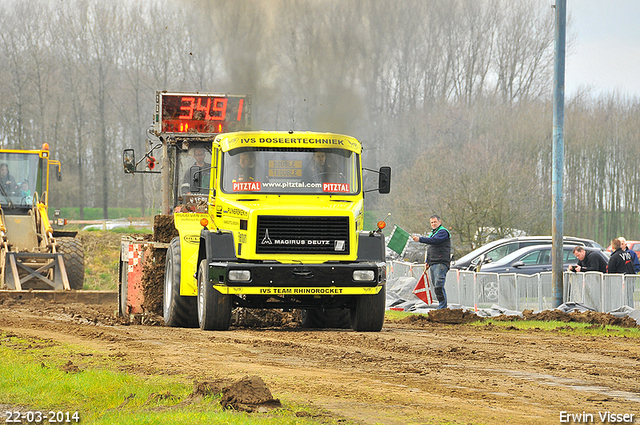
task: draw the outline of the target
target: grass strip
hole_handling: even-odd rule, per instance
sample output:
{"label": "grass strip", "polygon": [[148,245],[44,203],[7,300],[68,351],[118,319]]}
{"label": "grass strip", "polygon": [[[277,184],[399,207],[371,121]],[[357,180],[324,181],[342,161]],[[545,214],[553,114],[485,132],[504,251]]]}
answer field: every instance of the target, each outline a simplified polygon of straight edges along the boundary
{"label": "grass strip", "polygon": [[[521,330],[526,331],[531,330],[553,332],[559,332],[576,335],[583,335],[609,337],[617,337],[640,338],[640,327],[630,328],[618,326],[576,322],[552,321],[528,320],[521,318],[515,318],[509,317],[509,320],[499,320],[491,318],[482,318],[478,321],[461,325],[450,325],[453,326],[464,326],[487,327],[502,328],[506,331],[515,330]],[[389,310],[385,312],[385,320],[390,323],[399,322],[409,317],[416,316],[421,316],[428,317],[427,314],[405,312]]]}
{"label": "grass strip", "polygon": [[503,321],[499,320],[485,319],[485,321],[472,323],[469,325],[480,327],[501,327],[507,330],[522,330],[526,331],[530,330],[541,331],[566,333],[574,335],[583,335],[609,337],[615,337],[640,338],[640,328],[629,328],[617,326],[574,322],[552,321],[525,320]]}
{"label": "grass strip", "polygon": [[[282,424],[299,424],[338,423],[323,415],[319,421],[305,407],[291,406],[262,413],[248,413],[223,410],[219,403],[221,393],[192,398],[193,384],[187,377],[158,375],[136,375],[118,371],[116,360],[97,353],[90,353],[78,347],[4,333],[0,332],[0,399],[5,421],[8,411],[37,412],[50,417],[52,411],[65,423],[100,424],[122,425],[127,424],[198,424],[207,423],[277,425]],[[73,419],[76,411],[79,423]]]}

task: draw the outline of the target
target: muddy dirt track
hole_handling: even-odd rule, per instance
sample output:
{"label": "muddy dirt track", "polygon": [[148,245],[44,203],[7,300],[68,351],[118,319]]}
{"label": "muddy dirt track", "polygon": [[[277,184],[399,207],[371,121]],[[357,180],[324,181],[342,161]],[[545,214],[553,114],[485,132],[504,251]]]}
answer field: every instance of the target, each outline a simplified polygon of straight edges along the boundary
{"label": "muddy dirt track", "polygon": [[[262,378],[275,397],[284,402],[293,402],[314,406],[323,416],[367,424],[455,423],[510,424],[561,424],[561,412],[594,414],[594,423],[601,423],[598,413],[632,414],[634,423],[640,423],[640,345],[638,339],[615,337],[568,336],[560,328],[553,331],[523,331],[484,324],[478,326],[435,323],[424,320],[406,320],[402,323],[386,323],[381,333],[358,333],[348,330],[304,330],[291,323],[278,327],[256,328],[233,327],[228,333],[143,325],[124,325],[112,316],[116,306],[59,305],[39,300],[24,301],[0,300],[0,331],[80,345],[121,361],[121,370],[142,374],[181,374],[198,381],[234,382],[250,374]],[[69,359],[82,370],[84,359]]]}

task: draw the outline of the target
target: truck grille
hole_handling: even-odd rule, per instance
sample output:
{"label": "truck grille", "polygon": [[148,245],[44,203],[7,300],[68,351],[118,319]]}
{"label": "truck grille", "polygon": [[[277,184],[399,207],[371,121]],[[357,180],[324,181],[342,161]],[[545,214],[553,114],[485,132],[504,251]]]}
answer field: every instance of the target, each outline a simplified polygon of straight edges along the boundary
{"label": "truck grille", "polygon": [[349,217],[311,217],[289,216],[258,216],[257,227],[256,253],[261,254],[275,253],[286,254],[323,254],[348,255],[350,247],[349,234]]}

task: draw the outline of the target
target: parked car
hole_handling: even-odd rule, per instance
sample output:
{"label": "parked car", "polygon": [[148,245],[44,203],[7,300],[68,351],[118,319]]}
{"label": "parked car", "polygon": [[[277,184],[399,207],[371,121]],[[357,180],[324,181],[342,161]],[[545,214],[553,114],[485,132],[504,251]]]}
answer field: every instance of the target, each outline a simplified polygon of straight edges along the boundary
{"label": "parked car", "polygon": [[[475,270],[480,262],[482,256],[482,264],[495,262],[521,248],[529,246],[544,244],[552,245],[552,236],[525,236],[527,237],[504,238],[484,245],[474,250],[452,263],[451,268],[466,270]],[[602,247],[598,243],[590,239],[588,239],[565,236],[563,240],[565,244],[574,246],[578,245],[600,249],[601,251]]]}
{"label": "parked car", "polygon": [[[500,273],[513,273],[530,275],[542,272],[550,272],[552,269],[552,248],[550,244],[528,246],[517,250],[502,258],[492,263],[482,265],[479,272]],[[572,244],[563,246],[563,270],[566,270],[569,265],[577,264],[578,260],[573,254],[573,250],[576,245]],[[588,247],[585,246],[585,250],[593,251],[603,256],[607,263],[609,259],[609,255],[603,249]]]}

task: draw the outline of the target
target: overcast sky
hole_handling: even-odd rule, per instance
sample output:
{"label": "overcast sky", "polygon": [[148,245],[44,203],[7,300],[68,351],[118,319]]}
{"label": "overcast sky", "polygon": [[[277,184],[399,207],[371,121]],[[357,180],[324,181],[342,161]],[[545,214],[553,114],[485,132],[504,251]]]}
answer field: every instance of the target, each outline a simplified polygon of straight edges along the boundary
{"label": "overcast sky", "polygon": [[566,95],[571,96],[579,86],[587,85],[594,88],[595,93],[612,92],[616,89],[622,94],[640,95],[640,0],[567,0],[567,10],[573,20],[573,29],[576,33],[577,39],[572,51],[567,52],[565,73]]}

